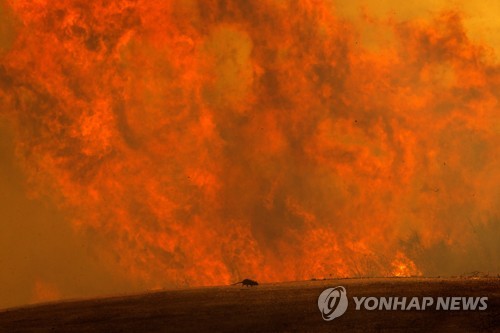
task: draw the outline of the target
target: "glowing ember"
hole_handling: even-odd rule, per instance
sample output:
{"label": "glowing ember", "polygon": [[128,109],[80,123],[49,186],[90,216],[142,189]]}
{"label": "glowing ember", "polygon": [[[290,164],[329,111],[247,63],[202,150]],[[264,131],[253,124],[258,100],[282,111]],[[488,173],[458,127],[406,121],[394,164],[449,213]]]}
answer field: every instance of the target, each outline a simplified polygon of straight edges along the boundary
{"label": "glowing ember", "polygon": [[395,260],[391,264],[393,268],[391,275],[398,277],[405,277],[418,276],[422,275],[420,271],[416,268],[414,263],[410,260],[402,253],[398,252]]}

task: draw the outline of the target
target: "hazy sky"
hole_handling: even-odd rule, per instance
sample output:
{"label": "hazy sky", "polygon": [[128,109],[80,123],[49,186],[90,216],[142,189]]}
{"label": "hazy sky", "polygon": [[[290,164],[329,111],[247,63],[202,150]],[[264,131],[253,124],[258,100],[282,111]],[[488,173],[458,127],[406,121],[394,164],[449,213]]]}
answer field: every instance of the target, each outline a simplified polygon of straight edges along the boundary
{"label": "hazy sky", "polygon": [[[254,7],[234,1],[218,8],[209,1],[186,1],[164,7],[139,1],[118,1],[106,8],[97,0],[95,8],[75,1],[60,2],[0,0],[0,181],[0,308],[63,298],[86,297],[169,287],[227,283],[243,276],[266,281],[332,276],[434,274],[458,274],[476,270],[499,272],[499,230],[498,141],[500,128],[498,113],[500,34],[500,1],[310,1],[300,1],[297,8],[273,0]],[[304,17],[285,19],[300,10]]]}

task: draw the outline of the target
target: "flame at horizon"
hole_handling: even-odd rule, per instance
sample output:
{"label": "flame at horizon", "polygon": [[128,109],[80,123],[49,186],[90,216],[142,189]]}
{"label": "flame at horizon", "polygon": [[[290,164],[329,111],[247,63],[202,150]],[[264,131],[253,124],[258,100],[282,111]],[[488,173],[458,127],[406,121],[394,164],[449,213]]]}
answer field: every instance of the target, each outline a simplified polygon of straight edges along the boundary
{"label": "flame at horizon", "polygon": [[14,37],[0,49],[0,97],[4,106],[1,111],[15,129],[17,157],[29,180],[31,194],[51,198],[69,218],[75,231],[90,241],[104,262],[118,263],[126,274],[150,287],[223,284],[246,277],[258,277],[259,281],[276,281],[331,277],[453,274],[460,270],[499,271],[499,126],[500,70],[490,47],[469,39],[460,11],[443,11],[428,19],[376,21],[367,15],[365,21],[388,33],[383,47],[371,48],[363,44],[357,27],[341,17],[330,1],[261,2],[213,1],[101,1],[87,2],[70,0],[58,3],[15,1],[3,6],[8,10]]}

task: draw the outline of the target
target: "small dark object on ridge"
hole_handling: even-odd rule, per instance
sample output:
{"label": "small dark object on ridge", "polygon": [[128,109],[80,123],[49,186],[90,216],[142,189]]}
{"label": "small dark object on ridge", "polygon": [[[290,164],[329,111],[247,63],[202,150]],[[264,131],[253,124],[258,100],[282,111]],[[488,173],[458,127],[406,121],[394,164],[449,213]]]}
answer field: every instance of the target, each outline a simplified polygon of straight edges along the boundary
{"label": "small dark object on ridge", "polygon": [[248,286],[252,287],[253,286],[257,286],[258,284],[258,282],[250,279],[245,279],[241,281],[232,284],[230,285],[235,285],[241,283],[243,287],[244,286]]}

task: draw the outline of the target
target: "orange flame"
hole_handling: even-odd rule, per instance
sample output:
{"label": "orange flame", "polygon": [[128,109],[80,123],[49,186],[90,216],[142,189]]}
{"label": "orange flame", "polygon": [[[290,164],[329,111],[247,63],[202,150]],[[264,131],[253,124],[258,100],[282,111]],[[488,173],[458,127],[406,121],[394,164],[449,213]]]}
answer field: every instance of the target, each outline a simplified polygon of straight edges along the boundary
{"label": "orange flame", "polygon": [[[127,273],[153,287],[228,283],[247,276],[266,281],[316,278],[334,276],[403,276],[434,273],[439,253],[460,256],[460,249],[474,245],[477,239],[491,247],[493,243],[484,238],[498,225],[499,113],[500,69],[485,46],[470,42],[458,12],[445,12],[428,21],[389,21],[381,24],[392,32],[393,39],[381,50],[371,50],[358,43],[359,35],[354,26],[339,18],[329,1],[91,1],[10,1],[16,36],[10,47],[0,53],[0,90],[4,113],[17,127],[17,151],[35,193],[50,195],[67,213],[77,230],[94,242],[104,260],[118,261]],[[484,260],[483,267],[498,267],[498,253]],[[479,237],[472,234],[478,229],[485,230]]]}

